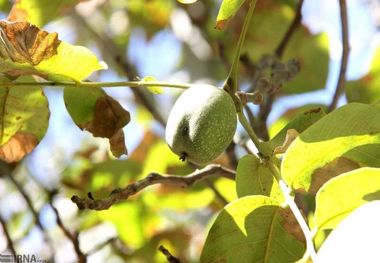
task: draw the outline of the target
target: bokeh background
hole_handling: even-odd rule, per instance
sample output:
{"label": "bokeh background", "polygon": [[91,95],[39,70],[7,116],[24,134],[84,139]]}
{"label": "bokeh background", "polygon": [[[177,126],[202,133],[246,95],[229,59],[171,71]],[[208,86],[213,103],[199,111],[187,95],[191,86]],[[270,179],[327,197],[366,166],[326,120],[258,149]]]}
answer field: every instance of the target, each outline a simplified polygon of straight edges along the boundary
{"label": "bokeh background", "polygon": [[[118,101],[131,113],[131,121],[124,129],[129,155],[116,159],[110,155],[108,141],[82,131],[74,124],[64,105],[62,88],[45,87],[45,92],[49,100],[51,114],[47,134],[34,151],[21,162],[14,166],[11,173],[2,168],[0,178],[0,212],[19,254],[35,254],[38,258],[60,262],[78,262],[77,256],[71,240],[67,239],[58,223],[53,207],[57,209],[63,224],[73,233],[78,233],[81,252],[88,254],[88,262],[165,262],[165,258],[156,249],[161,243],[174,254],[188,262],[197,262],[209,227],[216,213],[223,207],[225,202],[236,198],[234,182],[224,179],[197,184],[187,190],[164,186],[152,186],[128,200],[104,211],[79,211],[69,198],[74,194],[84,196],[91,191],[95,197],[105,197],[114,189],[143,178],[151,172],[167,174],[188,174],[195,168],[180,161],[169,149],[163,139],[165,130],[164,123],[176,98],[182,91],[168,88],[163,94],[154,95],[145,90],[137,91],[126,87],[106,88],[106,92]],[[183,83],[207,83],[221,86],[227,75],[244,17],[246,5],[222,32],[214,29],[216,17],[221,0],[200,0],[188,6],[174,0],[89,0],[78,3],[69,0],[66,9],[56,17],[46,17],[47,21],[43,28],[50,32],[58,32],[59,38],[73,44],[86,46],[110,67],[89,77],[94,81],[114,81],[135,80],[147,76],[153,76],[159,80]],[[296,114],[315,105],[329,105],[335,90],[340,64],[342,49],[339,7],[338,1],[324,0],[305,0],[302,9],[302,23],[285,49],[283,61],[295,58],[301,63],[300,73],[276,91],[272,109],[265,121],[271,138]],[[338,105],[353,101],[372,103],[378,101],[380,94],[377,86],[380,81],[379,52],[380,0],[347,0],[349,21],[349,40],[351,49],[347,74],[346,95],[341,96]],[[254,15],[243,51],[249,61],[240,65],[240,88],[247,91],[255,88],[252,70],[264,55],[273,53],[293,19],[298,1],[288,0],[259,1]],[[234,170],[237,160],[253,147],[240,127],[234,138],[235,145],[215,161]],[[4,233],[0,227],[0,252],[9,252]],[[12,1],[0,1],[3,19],[7,17]],[[260,105],[250,105],[251,120],[260,115]],[[33,12],[43,17],[45,7],[37,4]],[[51,199],[48,192],[57,189],[57,194]],[[272,95],[263,90],[264,98]]]}

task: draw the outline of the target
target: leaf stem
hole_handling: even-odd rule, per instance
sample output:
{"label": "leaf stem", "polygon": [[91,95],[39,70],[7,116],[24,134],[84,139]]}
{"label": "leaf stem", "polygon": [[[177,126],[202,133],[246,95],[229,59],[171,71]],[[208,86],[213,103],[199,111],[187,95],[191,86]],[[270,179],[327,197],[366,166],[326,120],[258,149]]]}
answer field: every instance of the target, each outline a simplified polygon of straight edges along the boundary
{"label": "leaf stem", "polygon": [[238,42],[235,52],[233,62],[229,73],[227,79],[227,83],[229,90],[230,94],[234,94],[238,90],[237,86],[237,81],[238,67],[240,59],[241,50],[245,40],[246,34],[248,30],[249,26],[249,23],[252,17],[257,1],[258,0],[252,0],[250,4],[248,12],[245,18],[241,33]]}
{"label": "leaf stem", "polygon": [[297,221],[301,228],[306,240],[306,254],[304,255],[304,259],[310,256],[313,262],[316,262],[316,253],[313,242],[313,237],[314,235],[309,228],[300,210],[296,204],[292,195],[291,197],[291,190],[282,177],[278,167],[270,160],[269,162],[269,166],[277,180],[279,184],[281,190],[285,198],[286,203],[289,207],[294,215]]}
{"label": "leaf stem", "polygon": [[192,84],[183,84],[167,82],[158,82],[160,81],[155,82],[135,81],[110,82],[79,82],[69,81],[65,82],[65,81],[61,82],[57,81],[45,81],[41,82],[4,82],[0,83],[0,87],[8,87],[23,86],[27,87],[36,86],[55,86],[66,87],[70,86],[81,87],[100,88],[113,87],[127,87],[136,88],[153,86],[157,86],[171,88],[176,88],[185,89],[189,88]]}

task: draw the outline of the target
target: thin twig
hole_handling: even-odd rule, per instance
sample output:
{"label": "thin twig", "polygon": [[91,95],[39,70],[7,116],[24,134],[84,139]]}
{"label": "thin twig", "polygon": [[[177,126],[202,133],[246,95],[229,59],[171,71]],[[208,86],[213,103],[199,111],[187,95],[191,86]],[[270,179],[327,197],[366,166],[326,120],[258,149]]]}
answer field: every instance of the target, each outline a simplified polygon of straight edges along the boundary
{"label": "thin twig", "polygon": [[158,249],[166,258],[169,263],[180,263],[181,261],[177,258],[172,255],[164,246],[160,245]]}
{"label": "thin twig", "polygon": [[304,0],[300,0],[297,7],[295,16],[294,17],[292,22],[289,27],[278,46],[277,47],[274,53],[280,58],[282,57],[285,50],[292,36],[300,24],[302,17],[302,8]]}
{"label": "thin twig", "polygon": [[235,171],[223,167],[219,165],[210,165],[200,170],[198,170],[186,176],[177,176],[175,175],[165,176],[155,173],[151,173],[145,178],[129,185],[124,188],[112,191],[109,197],[102,199],[94,200],[90,192],[88,198],[81,198],[74,195],[71,199],[78,207],[80,209],[105,210],[112,206],[112,205],[128,199],[130,196],[134,195],[149,186],[157,184],[163,184],[176,186],[186,188],[191,186],[197,182],[213,176],[223,177],[234,180],[235,176]]}
{"label": "thin twig", "polygon": [[348,19],[346,1],[344,0],[339,0],[340,8],[341,26],[342,50],[341,62],[338,80],[333,98],[328,110],[330,112],[336,108],[338,100],[340,96],[344,91],[344,87],[346,79],[346,73],[350,49],[349,44],[349,38]]}
{"label": "thin twig", "polygon": [[[296,12],[292,22],[289,27],[282,39],[277,47],[274,52],[278,57],[278,58],[282,58],[284,52],[291,38],[296,30],[299,26],[302,19],[302,7],[305,0],[300,0],[298,4]],[[257,129],[258,135],[264,140],[269,140],[268,129],[266,123],[268,116],[271,111],[273,102],[275,98],[275,94],[270,94],[264,101],[261,105],[259,114],[258,119],[258,125]]]}
{"label": "thin twig", "polygon": [[39,214],[34,207],[31,199],[29,196],[18,181],[14,178],[14,176],[10,170],[9,172],[5,174],[7,175],[10,180],[24,199],[27,205],[33,216],[35,222],[37,226],[41,231],[43,235],[45,243],[46,243],[50,250],[53,255],[54,253],[54,248],[53,248],[51,239],[48,235],[45,228],[44,228],[39,217]]}
{"label": "thin twig", "polygon": [[56,222],[57,224],[64,234],[71,242],[74,248],[74,250],[77,256],[78,260],[79,263],[86,263],[87,261],[87,256],[81,251],[79,242],[78,233],[76,233],[72,234],[65,225],[64,225],[57,209],[53,204],[53,199],[56,192],[52,191],[49,196],[49,203],[52,208],[54,213],[56,217]]}
{"label": "thin twig", "polygon": [[17,255],[13,242],[9,233],[7,227],[6,223],[2,216],[0,214],[0,223],[3,229],[3,231],[5,235],[7,241],[7,245],[9,249],[13,255]]}
{"label": "thin twig", "polygon": [[112,243],[117,240],[117,237],[113,237],[111,238],[110,238],[99,244],[98,244],[95,246],[90,250],[86,253],[86,256],[89,256],[97,252],[102,249],[106,246]]}
{"label": "thin twig", "polygon": [[205,181],[207,185],[214,193],[216,197],[224,206],[228,204],[229,203],[228,201],[220,192],[215,186],[212,181],[208,180],[207,178]]}

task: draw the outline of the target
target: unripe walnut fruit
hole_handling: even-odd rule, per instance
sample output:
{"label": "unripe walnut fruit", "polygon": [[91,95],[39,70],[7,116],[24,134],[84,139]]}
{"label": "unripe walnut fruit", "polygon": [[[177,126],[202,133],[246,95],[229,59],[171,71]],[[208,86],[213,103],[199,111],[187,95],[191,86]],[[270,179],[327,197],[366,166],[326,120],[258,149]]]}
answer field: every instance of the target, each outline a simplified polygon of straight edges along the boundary
{"label": "unripe walnut fruit", "polygon": [[195,164],[202,165],[206,164],[212,161],[222,153],[230,143],[234,135],[237,124],[236,110],[235,105],[230,95],[222,89],[209,85],[194,85],[182,93],[175,103],[170,113],[167,124],[165,136],[167,143],[173,152],[180,156],[181,161],[187,160]]}

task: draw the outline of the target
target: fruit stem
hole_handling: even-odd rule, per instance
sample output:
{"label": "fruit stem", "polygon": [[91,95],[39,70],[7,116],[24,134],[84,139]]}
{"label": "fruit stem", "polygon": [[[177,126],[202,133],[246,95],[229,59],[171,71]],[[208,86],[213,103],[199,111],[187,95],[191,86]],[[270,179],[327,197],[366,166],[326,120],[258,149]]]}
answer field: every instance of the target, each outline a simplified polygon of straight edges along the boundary
{"label": "fruit stem", "polygon": [[245,18],[241,33],[238,42],[235,52],[234,57],[230,71],[228,75],[227,80],[225,86],[225,90],[232,94],[236,93],[238,89],[237,81],[238,69],[242,47],[244,43],[246,35],[247,32],[249,27],[249,23],[252,17],[257,1],[258,0],[252,0],[250,4],[249,9]]}
{"label": "fruit stem", "polygon": [[239,110],[241,111],[238,111],[238,115],[239,121],[242,125],[248,134],[250,138],[256,147],[261,156],[268,157],[270,157],[271,153],[271,151],[266,145],[259,141],[259,140],[256,134],[252,128],[243,112],[243,110]]}
{"label": "fruit stem", "polygon": [[308,259],[309,255],[313,262],[317,262],[316,259],[316,253],[313,242],[313,237],[314,235],[309,228],[300,210],[294,200],[294,198],[291,194],[291,190],[281,175],[279,168],[274,164],[272,160],[268,160],[269,167],[279,184],[281,190],[285,198],[286,203],[289,207],[294,215],[305,237],[306,241],[306,252],[303,259]]}
{"label": "fruit stem", "polygon": [[183,84],[167,82],[162,82],[158,81],[154,82],[140,81],[133,81],[111,82],[85,82],[65,81],[61,82],[55,81],[44,81],[42,82],[4,82],[0,83],[0,87],[8,87],[23,86],[27,87],[34,86],[51,86],[66,87],[70,86],[79,87],[104,88],[109,87],[126,87],[137,88],[144,87],[144,88],[152,86],[157,86],[171,88],[176,88],[185,89],[189,88],[192,84]]}

